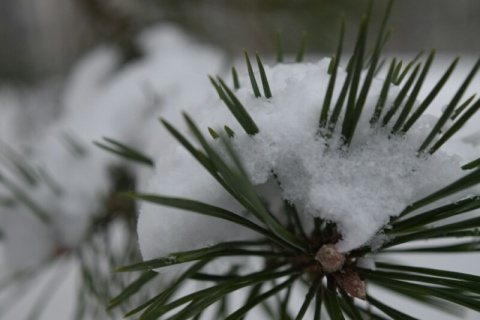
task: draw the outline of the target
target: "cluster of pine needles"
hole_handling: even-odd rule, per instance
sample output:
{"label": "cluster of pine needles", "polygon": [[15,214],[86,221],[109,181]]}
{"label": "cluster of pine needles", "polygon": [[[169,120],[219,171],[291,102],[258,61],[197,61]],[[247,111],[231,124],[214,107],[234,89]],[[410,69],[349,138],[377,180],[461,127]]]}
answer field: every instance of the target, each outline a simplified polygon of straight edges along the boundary
{"label": "cluster of pine needles", "polygon": [[[229,221],[258,233],[258,240],[227,242],[191,251],[171,253],[167,256],[119,268],[116,272],[140,272],[139,278],[112,301],[111,308],[126,301],[153,278],[159,276],[153,269],[189,262],[191,266],[143,304],[128,312],[126,316],[139,315],[139,319],[148,320],[164,317],[170,319],[199,319],[208,307],[215,305],[217,318],[226,319],[243,319],[253,308],[261,308],[269,319],[303,319],[310,307],[316,320],[327,314],[332,319],[415,319],[415,315],[410,315],[384,302],[366,289],[366,284],[383,288],[428,306],[451,312],[456,306],[480,311],[480,276],[437,269],[397,264],[386,259],[387,254],[418,253],[429,254],[475,253],[480,246],[479,237],[480,217],[472,217],[472,212],[480,207],[480,195],[471,196],[439,207],[436,202],[478,184],[480,180],[479,160],[464,165],[465,176],[410,205],[390,222],[390,227],[382,231],[391,239],[374,251],[366,246],[344,254],[337,252],[334,245],[341,237],[334,223],[317,218],[312,221],[313,230],[305,230],[294,206],[286,202],[288,225],[282,225],[266,207],[255,190],[228,140],[236,134],[226,125],[224,133],[207,128],[211,137],[206,137],[186,113],[185,121],[203,150],[197,149],[188,139],[166,120],[160,119],[164,126],[217,181],[230,194],[254,217],[256,222],[224,209],[197,201],[151,194],[125,194],[132,198]],[[381,59],[382,49],[390,33],[385,30],[393,2],[389,1],[384,19],[373,48],[367,52],[367,39],[372,1],[363,18],[353,53],[346,66],[347,76],[342,84],[335,83],[339,67],[345,27],[342,20],[338,49],[329,67],[330,78],[323,105],[319,110],[318,134],[327,139],[331,138],[337,126],[341,125],[341,136],[346,148],[350,145],[363,110],[373,80],[386,61]],[[373,126],[389,128],[391,135],[406,135],[439,93],[454,70],[459,59],[454,60],[426,97],[417,104],[418,95],[434,59],[436,51],[432,50],[425,62],[421,62],[420,54],[404,66],[402,61],[392,58],[377,104],[369,122]],[[473,96],[461,102],[462,97],[480,65],[480,59],[467,76],[422,144],[418,148],[418,156],[431,156],[461,128],[480,107],[480,99],[475,101]],[[233,89],[220,77],[209,77],[215,90],[248,135],[254,135],[261,131],[235,94],[239,86],[237,71],[232,68]],[[204,272],[206,266],[214,260],[232,256],[256,257],[264,261],[262,271],[243,274],[241,265],[233,265],[228,273],[212,274]],[[269,99],[273,96],[260,56],[255,54],[260,80],[256,79],[249,55],[245,52],[246,63],[253,92],[258,99]],[[210,144],[209,138],[222,139],[231,159],[223,159]],[[191,282],[205,282],[204,289],[181,296],[176,295],[182,287]],[[305,299],[301,304],[293,305],[291,291],[304,287]],[[229,310],[229,300],[233,297],[246,299],[237,310]],[[392,85],[401,87],[391,106],[386,103]],[[362,258],[375,262],[375,269],[362,268]],[[280,36],[277,57],[279,63],[284,62]],[[305,43],[303,39],[296,62],[302,62]],[[336,85],[342,85],[338,99],[333,100],[333,92]],[[453,125],[444,130],[447,121],[453,121]],[[455,239],[446,245],[444,239]],[[426,246],[424,240],[431,240]]]}

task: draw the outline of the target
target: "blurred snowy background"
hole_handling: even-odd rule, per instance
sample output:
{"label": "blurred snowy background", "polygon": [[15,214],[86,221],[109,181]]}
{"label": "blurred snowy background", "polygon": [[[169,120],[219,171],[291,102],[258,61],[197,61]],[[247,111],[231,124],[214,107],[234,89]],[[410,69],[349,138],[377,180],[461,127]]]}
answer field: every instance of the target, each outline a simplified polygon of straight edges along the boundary
{"label": "blurred snowy background", "polygon": [[[39,162],[56,182],[73,195],[83,194],[76,200],[53,204],[56,195],[46,190],[35,191],[33,196],[44,209],[57,212],[61,218],[54,235],[40,227],[32,227],[32,216],[18,210],[28,218],[17,220],[0,211],[0,229],[4,237],[0,258],[0,274],[39,263],[61,244],[74,247],[81,237],[86,218],[74,213],[92,205],[96,194],[110,190],[104,179],[107,163],[117,161],[91,145],[92,140],[100,141],[104,135],[134,144],[141,142],[146,150],[153,150],[158,137],[164,134],[155,120],[166,104],[178,106],[168,117],[179,118],[179,111],[200,100],[212,92],[206,74],[223,74],[245,48],[252,52],[257,50],[271,63],[275,49],[275,36],[278,29],[283,31],[286,51],[294,55],[304,30],[308,35],[308,59],[331,55],[336,45],[339,16],[344,12],[348,21],[346,51],[354,47],[351,40],[367,1],[340,0],[296,1],[261,0],[228,1],[92,0],[1,0],[0,5],[0,86],[0,137],[2,157],[9,153],[3,143]],[[423,91],[427,93],[457,54],[462,57],[458,68],[436,101],[434,113],[439,113],[477,58],[480,48],[476,30],[480,30],[480,2],[473,0],[404,0],[396,2],[390,23],[394,28],[394,33],[386,48],[387,53],[409,59],[422,49],[437,48],[438,56]],[[8,319],[22,319],[28,316],[39,296],[46,295],[48,300],[41,303],[46,307],[41,319],[73,319],[79,276],[79,266],[67,258],[43,274],[33,288],[12,287],[2,293],[9,296],[0,303],[0,315]],[[439,258],[411,255],[418,265],[437,265],[478,275],[480,257],[449,255]],[[450,142],[446,149],[463,157],[466,162],[478,158],[480,148],[476,144],[475,134],[480,130],[478,115],[463,131],[459,139]],[[66,134],[78,138],[93,155],[89,162],[77,165],[73,155],[58,145],[57,138]],[[476,76],[465,97],[480,90],[480,77]],[[60,282],[58,290],[44,294],[45,283]],[[453,316],[439,312],[426,314],[425,318],[449,319]],[[148,170],[133,168],[138,171],[140,186],[148,177]],[[469,314],[465,319],[478,319],[478,314]],[[373,9],[379,17],[383,7]],[[405,309],[413,307],[406,302]]]}
{"label": "blurred snowy background", "polygon": [[[0,79],[4,82],[19,81],[39,81],[52,76],[65,76],[79,58],[98,43],[113,43],[119,45],[128,57],[134,57],[137,53],[132,42],[138,31],[150,25],[161,23],[172,23],[180,26],[194,37],[227,50],[236,55],[243,47],[263,53],[273,52],[275,48],[273,38],[278,28],[284,32],[286,47],[294,51],[298,43],[300,34],[305,31],[310,35],[309,52],[331,53],[334,48],[337,35],[330,31],[338,26],[338,17],[345,12],[350,26],[356,26],[367,1],[331,0],[306,1],[248,0],[233,2],[218,1],[120,0],[113,1],[83,0],[62,1],[58,0],[5,0],[0,3],[0,10],[3,14],[0,23]],[[480,47],[475,31],[480,28],[479,14],[480,2],[473,0],[450,1],[446,0],[428,0],[424,1],[404,0],[396,3],[391,23],[395,30],[395,35],[389,43],[388,49],[395,52],[416,52],[422,48],[436,47],[441,52],[461,53],[478,51]]]}

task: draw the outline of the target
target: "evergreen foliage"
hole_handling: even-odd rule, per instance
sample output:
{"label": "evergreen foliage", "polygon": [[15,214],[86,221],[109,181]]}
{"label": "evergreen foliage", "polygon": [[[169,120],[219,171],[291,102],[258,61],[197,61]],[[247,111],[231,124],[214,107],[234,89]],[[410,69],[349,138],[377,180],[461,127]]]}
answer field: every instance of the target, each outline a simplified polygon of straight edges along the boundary
{"label": "evergreen foliage", "polygon": [[[385,304],[366,288],[366,284],[381,287],[435,308],[449,309],[453,305],[480,311],[480,289],[478,276],[437,269],[398,264],[383,257],[392,253],[396,254],[422,252],[426,254],[459,253],[472,253],[478,251],[478,243],[470,238],[478,236],[480,218],[471,216],[471,212],[479,208],[479,195],[474,195],[440,207],[435,202],[479,183],[478,160],[465,165],[466,176],[411,204],[397,217],[391,218],[390,227],[382,231],[390,238],[378,248],[362,247],[347,253],[338,253],[333,245],[342,237],[334,223],[317,218],[312,223],[313,229],[307,229],[300,223],[295,207],[289,205],[287,225],[282,224],[267,209],[258,196],[230,142],[229,137],[208,128],[213,139],[222,139],[229,156],[227,160],[220,156],[189,115],[184,114],[185,121],[203,150],[196,149],[186,136],[179,132],[166,120],[160,119],[167,129],[214,178],[256,219],[251,220],[224,209],[193,200],[149,194],[127,193],[126,197],[189,211],[238,224],[257,233],[258,240],[227,242],[191,251],[173,252],[167,256],[120,267],[116,272],[141,272],[137,281],[112,301],[116,304],[147,281],[150,270],[188,262],[196,262],[175,281],[158,292],[156,296],[127,314],[138,315],[143,320],[157,319],[163,317],[170,319],[199,319],[208,307],[217,305],[219,319],[242,319],[254,308],[264,309],[266,319],[303,319],[310,307],[314,313],[314,319],[319,319],[326,313],[330,319],[382,319],[389,317],[396,319],[415,319],[415,315]],[[345,26],[342,20],[338,49],[329,68],[330,79],[323,104],[319,109],[319,121],[318,134],[329,139],[335,132],[336,125],[340,125],[344,146],[347,151],[355,133],[373,78],[380,68],[382,48],[389,34],[386,30],[388,16],[394,2],[389,0],[383,21],[371,54],[367,53],[367,39],[372,1],[360,27],[355,49],[347,67],[348,75],[344,83],[336,83],[336,75],[339,67]],[[403,62],[392,58],[378,102],[370,121],[372,126],[391,128],[390,135],[406,135],[437,95],[454,69],[458,59],[454,61],[426,98],[414,109],[415,101],[435,56],[434,49],[423,63],[418,55],[402,69]],[[438,121],[417,151],[419,157],[427,157],[434,153],[457,132],[478,109],[479,101],[472,102],[473,96],[459,106],[462,95],[479,67],[480,59],[472,69]],[[235,69],[233,69],[234,89],[230,89],[221,78],[209,77],[219,96],[248,134],[253,135],[261,131],[234,93],[239,86]],[[234,265],[227,274],[210,274],[202,272],[202,268],[216,260],[232,256],[249,256],[263,258],[263,268],[257,272],[241,273],[242,267]],[[190,281],[207,283],[204,289],[184,295],[173,296],[180,286]],[[253,93],[257,98],[263,99],[248,53],[244,52]],[[291,291],[299,286],[304,288],[305,296],[303,304],[295,306],[296,314],[290,315],[292,304]],[[256,56],[265,98],[273,96],[259,54]],[[226,302],[238,291],[244,292],[245,300],[239,309],[229,310]],[[401,88],[392,106],[385,105],[391,83]],[[435,241],[447,238],[458,240],[454,244],[427,246],[421,241]],[[277,62],[283,63],[281,36],[279,32]],[[304,35],[296,61],[302,61],[306,44]],[[337,101],[332,100],[332,92],[339,84],[342,89]],[[448,119],[456,121],[447,131],[443,128]],[[365,268],[363,261],[373,261],[375,268]]]}
{"label": "evergreen foliage", "polygon": [[[480,312],[480,276],[433,268],[399,264],[390,256],[417,253],[427,254],[476,253],[479,249],[480,217],[474,211],[480,209],[480,195],[474,194],[440,206],[439,201],[480,183],[480,158],[464,165],[465,175],[431,194],[409,205],[381,231],[389,239],[376,248],[365,246],[344,253],[336,250],[335,244],[343,237],[334,222],[314,217],[308,227],[303,224],[296,207],[285,200],[286,216],[283,222],[266,207],[265,200],[259,196],[232,144],[235,132],[225,124],[222,130],[207,129],[208,137],[189,114],[184,114],[184,120],[201,149],[183,133],[165,119],[159,119],[162,125],[243,208],[249,215],[242,215],[214,205],[191,199],[136,193],[135,180],[126,168],[111,168],[112,191],[104,200],[105,210],[95,216],[82,246],[73,252],[63,252],[60,247],[57,255],[34,270],[26,270],[14,275],[10,282],[0,284],[5,287],[34,279],[43,269],[72,254],[78,259],[83,280],[78,297],[77,320],[92,315],[97,318],[122,315],[136,320],[209,318],[213,314],[216,319],[244,319],[254,309],[262,310],[266,319],[306,319],[309,313],[316,320],[326,316],[330,319],[417,319],[415,314],[384,303],[371,287],[380,287],[431,307],[455,313],[464,308]],[[338,47],[328,69],[329,81],[322,105],[319,105],[317,136],[329,142],[340,132],[342,143],[340,148],[347,153],[357,130],[373,80],[383,65],[382,50],[389,35],[386,24],[394,1],[388,1],[385,14],[372,49],[368,51],[372,2],[370,1],[360,27],[354,50],[346,68],[347,76],[341,84],[337,77],[343,51],[345,21],[341,21]],[[230,241],[194,250],[174,252],[148,261],[142,261],[136,239],[136,200],[175,208],[216,219],[223,219],[251,231],[256,237],[242,241]],[[373,114],[369,115],[370,125],[392,136],[406,136],[442,89],[458,62],[454,60],[424,99],[416,103],[435,56],[433,49],[423,62],[420,54],[406,64],[396,58],[391,58]],[[418,149],[417,157],[430,157],[455,135],[480,108],[480,100],[472,96],[462,102],[462,98],[480,65],[479,59]],[[252,137],[262,131],[235,93],[240,87],[237,70],[232,67],[232,88],[220,77],[208,77],[215,91],[247,134]],[[259,53],[253,59],[244,51],[247,69],[253,94],[258,99],[271,99],[275,97]],[[101,142],[94,142],[98,147],[138,164],[154,167],[154,160],[133,147],[108,137]],[[16,199],[0,199],[0,206],[11,206],[11,200],[22,202],[44,223],[49,224],[49,215],[10,179],[0,174],[0,182],[14,195]],[[227,257],[254,257],[261,261],[261,269],[254,271],[234,263],[227,272],[209,273],[208,266]],[[18,177],[27,183],[36,184],[38,179],[17,155],[7,152],[6,160]],[[120,223],[126,230],[127,237],[120,247],[112,242],[109,232],[113,223]],[[163,279],[161,268],[190,262],[189,266],[174,279]],[[303,34],[295,63],[302,63],[307,45],[307,36]],[[277,63],[285,63],[281,32],[277,37]],[[221,141],[228,157],[223,157],[211,143]],[[304,300],[294,306],[294,292],[303,292]],[[32,312],[32,319],[39,311],[44,300],[40,300]],[[201,289],[192,292],[185,288],[199,283]],[[391,96],[391,86],[399,86],[398,94]],[[244,302],[232,309],[234,297]],[[260,78],[256,78],[252,61],[256,64]],[[393,99],[393,105],[387,105],[387,98]],[[448,129],[445,124],[449,121],[454,121]],[[336,89],[341,93],[337,97],[333,94]],[[446,245],[445,239],[453,240]]]}

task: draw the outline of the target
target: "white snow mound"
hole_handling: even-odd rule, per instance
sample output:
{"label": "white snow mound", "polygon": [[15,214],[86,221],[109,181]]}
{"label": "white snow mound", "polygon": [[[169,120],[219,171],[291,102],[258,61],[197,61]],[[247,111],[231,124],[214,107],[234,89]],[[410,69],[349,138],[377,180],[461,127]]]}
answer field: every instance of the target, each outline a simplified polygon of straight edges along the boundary
{"label": "white snow mound", "polygon": [[[340,251],[346,252],[365,245],[379,245],[374,239],[388,223],[390,217],[398,215],[405,207],[454,181],[463,175],[457,158],[438,151],[430,157],[418,156],[417,150],[433,127],[434,116],[423,116],[404,137],[389,135],[391,128],[373,127],[369,123],[384,81],[374,80],[352,142],[348,150],[340,147],[340,132],[336,131],[332,140],[327,141],[317,134],[320,112],[330,76],[327,72],[330,59],[324,59],[316,63],[282,64],[266,69],[273,98],[255,98],[247,75],[240,77],[240,89],[236,90],[236,94],[261,131],[253,136],[248,135],[212,89],[212,96],[196,114],[190,114],[206,137],[210,137],[206,128],[211,127],[218,132],[224,132],[224,124],[233,129],[235,135],[231,141],[254,185],[260,185],[272,180],[274,172],[280,184],[282,197],[295,205],[305,220],[305,225],[312,225],[313,216],[336,222],[343,237],[337,245]],[[156,258],[171,252],[196,248],[246,235],[237,225],[160,206],[143,205],[139,222],[139,236],[141,249],[145,260]],[[157,171],[148,189],[150,193],[194,199],[231,209],[235,205],[234,201],[187,152],[178,152],[178,146],[164,153],[157,163]],[[340,69],[333,98],[335,102],[347,73]],[[392,85],[390,97],[398,93],[398,88]],[[391,98],[386,104],[384,112],[389,109],[393,102]],[[213,145],[218,145],[221,141],[211,139]],[[336,129],[341,127],[342,121],[340,117]]]}

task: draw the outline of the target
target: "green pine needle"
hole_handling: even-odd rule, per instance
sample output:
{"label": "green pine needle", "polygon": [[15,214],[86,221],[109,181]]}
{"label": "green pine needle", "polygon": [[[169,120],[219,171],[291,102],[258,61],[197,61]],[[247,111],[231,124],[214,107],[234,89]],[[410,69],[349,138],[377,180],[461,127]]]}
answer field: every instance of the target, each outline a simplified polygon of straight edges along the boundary
{"label": "green pine needle", "polygon": [[264,94],[267,99],[272,97],[272,95],[264,67],[262,62],[257,51],[256,55],[256,59],[258,66],[261,78]]}
{"label": "green pine needle", "polygon": [[[361,273],[365,278],[370,280],[379,285],[386,287],[403,289],[409,291],[414,291],[419,292],[439,298],[456,304],[461,305],[476,311],[480,311],[480,305],[477,299],[469,297],[469,296],[451,292],[445,288],[417,283],[412,283],[405,281],[392,279],[391,277],[395,275],[394,273],[389,273],[385,274],[380,272],[362,271]],[[410,278],[421,279],[425,281],[429,278],[415,277],[408,277]],[[401,278],[406,278],[406,274],[396,274]],[[448,283],[452,284],[455,282],[450,282]]]}
{"label": "green pine needle", "polygon": [[[354,108],[351,114],[351,117],[348,121],[348,126],[343,128],[342,133],[347,145],[350,145],[365,104],[378,63],[382,48],[383,48],[385,31],[390,14],[393,4],[393,0],[389,0],[387,7],[376,42],[369,69],[361,90],[359,95],[355,102]],[[363,40],[361,44],[362,48],[360,49],[363,55],[367,33],[368,20],[369,20],[370,11],[367,11],[368,16],[365,25],[364,35],[362,36]],[[361,54],[358,58],[357,63],[361,64]]]}
{"label": "green pine needle", "polygon": [[249,135],[254,135],[260,131],[254,121],[248,113],[244,107],[235,95],[228,87],[222,79],[219,76],[217,79],[219,82],[221,87],[227,95],[231,102],[227,104],[227,106],[239,123]]}
{"label": "green pine needle", "polygon": [[459,280],[464,281],[469,281],[475,283],[480,284],[480,276],[477,276],[460,272],[448,271],[438,269],[419,267],[394,264],[382,262],[375,263],[378,268],[383,269],[401,271],[418,274],[424,274],[434,276]]}
{"label": "green pine needle", "polygon": [[219,137],[218,133],[213,129],[210,127],[208,127],[208,130],[213,139],[218,139]]}
{"label": "green pine needle", "polygon": [[94,141],[93,143],[97,146],[107,151],[118,155],[122,157],[136,162],[145,165],[153,167],[154,163],[150,157],[145,155],[141,152],[133,148],[126,145],[115,140],[110,138],[104,137],[105,143],[101,142]]}
{"label": "green pine needle", "polygon": [[417,201],[406,209],[402,215],[405,215],[417,209],[425,206],[436,201],[466,189],[479,183],[480,181],[480,170],[475,170],[454,182],[443,188]]}
{"label": "green pine needle", "polygon": [[88,151],[86,147],[75,135],[67,133],[65,133],[61,136],[62,138],[62,142],[64,142],[65,146],[71,151],[73,155],[80,157],[84,157],[87,155]]}
{"label": "green pine needle", "polygon": [[323,298],[322,300],[323,295],[323,291],[322,293],[323,288],[324,287],[320,286],[319,290],[316,295],[315,307],[314,316],[314,320],[321,320],[321,313]]}
{"label": "green pine needle", "polygon": [[367,296],[367,301],[372,305],[389,316],[393,319],[397,319],[414,320],[416,319],[402,312],[401,311],[386,305],[378,300],[372,297],[373,296]]}
{"label": "green pine needle", "polygon": [[363,320],[363,315],[362,317],[361,311],[355,304],[352,297],[351,297],[341,288],[337,288],[341,295],[342,299],[342,300],[339,301],[342,308],[347,315],[354,320]]}
{"label": "green pine needle", "polygon": [[224,129],[227,135],[231,138],[233,138],[235,135],[234,131],[229,127],[226,125],[225,124]]}
{"label": "green pine needle", "polygon": [[175,317],[175,319],[186,319],[195,315],[202,310],[219,300],[226,295],[243,288],[267,281],[278,279],[295,274],[297,270],[291,270],[273,272],[269,270],[247,275],[229,281],[225,281],[220,284],[204,289],[182,297],[174,301],[153,310],[147,315],[142,315],[141,320],[153,320],[173,309],[185,304],[194,302],[193,304],[179,312]]}
{"label": "green pine needle", "polygon": [[276,59],[277,63],[283,63],[284,56],[283,49],[283,38],[282,33],[279,29],[277,32],[276,40],[277,38],[276,47]]}
{"label": "green pine needle", "polygon": [[352,62],[352,71],[348,72],[353,74],[350,86],[348,99],[343,122],[342,127],[341,135],[346,145],[349,145],[352,134],[352,129],[355,124],[353,124],[355,116],[355,111],[357,95],[361,81],[361,77],[363,66],[363,61],[365,53],[365,49],[367,38],[367,31],[371,9],[371,4],[368,9],[367,14],[363,17],[356,43],[354,53],[351,60]]}
{"label": "green pine needle", "polygon": [[127,193],[123,193],[122,196],[129,198],[136,199],[175,208],[193,212],[204,215],[225,220],[236,223],[236,224],[250,229],[267,237],[275,241],[282,242],[270,232],[247,219],[234,213],[224,209],[210,205],[197,201],[179,198],[168,197],[164,197],[156,195],[141,194]]}
{"label": "green pine needle", "polygon": [[307,44],[307,35],[305,31],[302,35],[300,44],[295,61],[298,63],[303,62]]}
{"label": "green pine needle", "polygon": [[42,223],[47,225],[51,223],[51,215],[40,206],[35,200],[30,197],[28,193],[25,192],[13,182],[5,176],[0,173],[0,181],[12,194],[13,198],[16,202],[20,203],[29,209],[31,213],[33,213]]}
{"label": "green pine needle", "polygon": [[455,123],[450,127],[434,145],[429,151],[430,154],[432,154],[436,151],[446,142],[460,130],[465,124],[480,108],[480,100],[477,100]]}
{"label": "green pine needle", "polygon": [[480,228],[480,218],[477,217],[461,221],[462,222],[453,223],[449,224],[418,231],[404,235],[399,235],[389,242],[383,245],[382,249],[391,247],[405,243],[414,241],[435,238],[433,237],[449,234],[447,233],[453,232],[469,230],[476,228]]}
{"label": "green pine needle", "polygon": [[345,318],[341,309],[338,297],[335,291],[331,291],[330,289],[325,289],[324,291],[323,289],[324,296],[324,300],[327,312],[332,320],[345,320]]}
{"label": "green pine needle", "polygon": [[429,93],[426,98],[425,98],[417,109],[406,122],[400,132],[405,133],[413,126],[432,102],[443,87],[447,81],[454,70],[458,62],[459,58],[456,58],[451,64],[447,70],[435,86]]}
{"label": "green pine needle", "polygon": [[110,310],[121,304],[135,294],[146,284],[152,280],[159,275],[157,272],[151,271],[150,270],[143,273],[133,282],[128,286],[117,296],[110,301],[107,309]]}
{"label": "green pine needle", "polygon": [[164,305],[167,300],[177,291],[183,282],[190,278],[203,268],[207,264],[212,260],[203,260],[195,263],[182,274],[178,278],[175,282],[169,286],[163,291],[156,296],[134,309],[131,310],[124,315],[125,318],[129,317],[145,309],[144,315],[150,314],[157,308]]}
{"label": "green pine needle", "polygon": [[0,158],[7,168],[18,177],[25,182],[31,186],[37,185],[38,175],[36,171],[17,151],[10,147],[1,141],[0,148],[2,158]]}
{"label": "green pine needle", "polygon": [[477,71],[480,66],[480,58],[479,58],[462,84],[450,102],[447,106],[442,115],[424,142],[419,149],[419,153],[425,151],[428,146],[432,143],[435,138],[441,131],[443,127],[447,121],[452,115],[455,110],[456,105],[457,105],[465,91],[475,75]]}
{"label": "green pine needle", "polygon": [[282,283],[276,286],[262,294],[255,297],[248,301],[239,309],[233,313],[229,316],[224,319],[227,320],[242,320],[245,314],[259,304],[263,302],[272,296],[276,295],[283,290],[291,286],[293,282],[298,278],[294,276],[289,278]]}
{"label": "green pine needle", "polygon": [[330,75],[331,74],[325,97],[320,116],[319,124],[319,128],[323,129],[327,126],[328,116],[329,111],[336,79],[337,72],[339,65],[340,59],[342,52],[343,41],[344,37],[345,21],[346,20],[342,19],[340,31],[340,36],[336,54],[335,57],[337,58],[332,58],[330,66],[333,66],[331,72],[329,71]]}
{"label": "green pine needle", "polygon": [[252,66],[250,60],[249,56],[246,50],[244,50],[244,53],[248,71],[248,73],[253,91],[256,98],[261,97],[261,94],[255,77]]}
{"label": "green pine needle", "polygon": [[392,133],[394,134],[398,132],[405,122],[416,100],[418,95],[427,75],[435,56],[435,50],[432,50],[417,81],[414,86],[407,101],[403,107],[402,106],[402,111],[392,129]]}
{"label": "green pine needle", "polygon": [[397,85],[398,85],[397,80],[399,76],[403,62],[401,59],[396,66],[391,79],[392,84]]}
{"label": "green pine needle", "polygon": [[234,89],[237,90],[241,87],[240,86],[238,75],[235,67],[232,67],[232,77]]}
{"label": "green pine needle", "polygon": [[218,83],[213,78],[209,76],[209,79],[219,95],[220,99],[222,100],[240,124],[248,134],[253,135],[259,132],[259,130],[257,126],[244,107],[232,91],[228,87],[223,80],[219,77],[217,77]]}
{"label": "green pine needle", "polygon": [[64,192],[62,186],[56,181],[54,179],[45,169],[41,168],[38,169],[38,174],[41,179],[45,184],[52,192],[58,196],[60,196],[64,194]]}
{"label": "green pine needle", "polygon": [[384,117],[382,121],[382,126],[386,126],[400,108],[402,103],[413,84],[416,77],[420,69],[420,64],[419,62],[411,74],[406,84],[404,85],[395,99],[393,104],[389,110],[387,112]]}
{"label": "green pine needle", "polygon": [[[352,81],[353,72],[348,72],[345,80],[342,87],[341,92],[336,102],[333,110],[329,120],[328,127],[327,125],[328,130],[327,137],[331,137],[334,131],[345,102],[349,89],[350,85]],[[351,60],[349,61],[352,61],[354,56],[353,56]]]}
{"label": "green pine needle", "polygon": [[465,170],[469,170],[474,169],[480,166],[480,158],[477,159],[472,161],[462,166],[462,169]]}
{"label": "green pine needle", "polygon": [[253,256],[270,257],[279,255],[280,254],[269,250],[249,250],[241,249],[242,246],[257,245],[256,242],[225,242],[217,245],[189,251],[171,253],[167,256],[161,258],[149,260],[116,269],[115,272],[122,272],[145,271],[161,268],[183,263],[200,260],[207,260],[218,257],[239,256]]}
{"label": "green pine needle", "polygon": [[265,207],[256,193],[254,188],[250,181],[246,172],[242,166],[241,162],[237,155],[233,150],[231,145],[225,140],[225,145],[230,157],[234,162],[237,173],[235,178],[231,183],[236,183],[240,193],[244,196],[249,203],[253,205],[253,213],[262,221],[263,221],[272,232],[286,243],[288,243],[290,247],[303,252],[307,252],[307,247],[306,243],[295,236],[280,223]]}
{"label": "green pine needle", "polygon": [[321,283],[321,281],[322,277],[318,276],[312,283],[307,293],[303,303],[295,319],[296,320],[302,320],[304,317],[307,311],[310,304],[318,290],[318,288]]}
{"label": "green pine needle", "polygon": [[422,247],[418,247],[402,249],[391,249],[378,252],[381,253],[389,254],[393,253],[397,254],[398,253],[405,253],[412,254],[410,253],[431,254],[439,254],[437,253],[445,254],[472,253],[480,251],[480,241],[475,241],[473,242],[469,240],[468,242],[464,242],[459,244],[451,245],[430,246]]}
{"label": "green pine needle", "polygon": [[392,222],[393,228],[390,230],[397,233],[410,228],[417,228],[421,226],[451,217],[457,215],[474,210],[480,207],[480,196],[471,196],[464,199],[420,213],[416,213],[414,216],[399,220],[395,220]]}
{"label": "green pine needle", "polygon": [[476,96],[476,94],[472,94],[468,99],[457,108],[455,110],[452,115],[450,119],[453,120],[455,120],[468,106],[473,100]]}
{"label": "green pine needle", "polygon": [[394,71],[396,67],[396,60],[397,59],[393,58],[389,68],[389,70],[383,84],[374,112],[370,120],[370,125],[375,125],[378,121],[380,118],[386,102],[387,100],[390,87],[391,80],[393,76]]}
{"label": "green pine needle", "polygon": [[207,153],[207,156],[194,148],[187,140],[165,121],[162,121],[170,132],[177,138],[180,143],[184,145],[187,149],[212,175],[220,184],[250,212],[260,220],[267,224],[271,231],[289,247],[305,250],[305,244],[295,237],[289,232],[267,211],[255,192],[244,171],[239,164],[239,161],[231,150],[230,146],[226,142],[226,146],[236,166],[236,171],[232,170],[218,155],[209,145],[192,120],[187,115],[183,115],[190,129]]}
{"label": "green pine needle", "polygon": [[393,79],[393,84],[398,86],[402,83],[404,78],[406,77],[411,68],[420,58],[422,56],[424,52],[422,51],[416,55],[407,65],[404,69],[405,70],[401,71],[402,62],[399,63],[398,68],[395,72]]}
{"label": "green pine needle", "polygon": [[229,98],[226,95],[224,91],[212,76],[208,76],[209,79],[212,85],[215,89],[220,99],[228,106],[231,102]]}
{"label": "green pine needle", "polygon": [[374,74],[375,77],[377,77],[380,72],[383,68],[387,60],[386,58],[382,58],[382,59],[379,63],[377,68]]}
{"label": "green pine needle", "polygon": [[327,71],[328,75],[332,75],[332,72],[333,74],[336,59],[334,55],[332,56],[331,57],[330,61]]}

